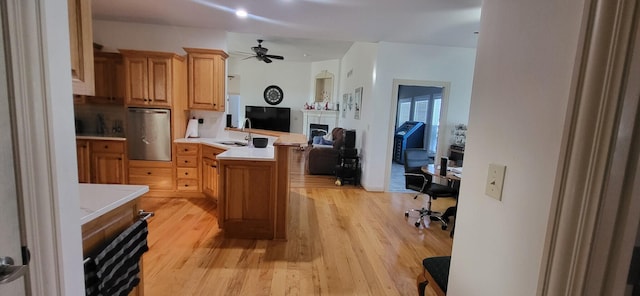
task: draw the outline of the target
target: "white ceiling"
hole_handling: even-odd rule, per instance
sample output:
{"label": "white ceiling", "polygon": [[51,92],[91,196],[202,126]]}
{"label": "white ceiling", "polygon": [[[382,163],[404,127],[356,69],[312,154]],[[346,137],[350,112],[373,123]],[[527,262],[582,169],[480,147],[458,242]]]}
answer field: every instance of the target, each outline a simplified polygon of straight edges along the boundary
{"label": "white ceiling", "polygon": [[[263,46],[269,48],[269,54],[284,55],[286,61],[314,61],[341,58],[354,41],[373,42],[390,42],[476,48],[477,35],[473,33],[479,29],[481,0],[93,0],[93,14],[95,19],[135,22],[165,25],[210,28],[228,32],[228,50],[232,55],[237,52],[251,52],[250,47],[256,45],[256,39],[265,39]],[[245,9],[250,15],[245,19],[236,18],[235,10],[239,8]]]}

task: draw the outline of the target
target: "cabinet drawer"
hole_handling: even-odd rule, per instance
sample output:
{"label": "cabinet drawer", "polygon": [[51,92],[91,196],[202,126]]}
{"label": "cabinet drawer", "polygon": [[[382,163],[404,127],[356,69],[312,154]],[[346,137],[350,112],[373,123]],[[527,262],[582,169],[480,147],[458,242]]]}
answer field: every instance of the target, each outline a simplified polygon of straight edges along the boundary
{"label": "cabinet drawer", "polygon": [[197,167],[197,156],[177,156],[177,164],[175,164],[179,167]]}
{"label": "cabinet drawer", "polygon": [[118,141],[111,141],[93,140],[95,141],[91,141],[91,148],[92,152],[101,152],[120,153],[124,153],[124,142]]}
{"label": "cabinet drawer", "polygon": [[167,190],[173,188],[173,183],[172,168],[152,168],[130,167],[129,170],[129,184],[142,185],[148,185],[151,190],[156,189]]}
{"label": "cabinet drawer", "polygon": [[178,156],[197,156],[199,144],[177,144],[176,152]]}
{"label": "cabinet drawer", "polygon": [[196,168],[177,168],[177,178],[184,178],[188,179],[190,178],[197,179],[198,177],[198,169]]}
{"label": "cabinet drawer", "polygon": [[202,145],[202,157],[205,158],[209,158],[213,160],[217,159],[216,158],[216,155],[221,153],[225,151],[224,149],[215,148],[210,146]]}
{"label": "cabinet drawer", "polygon": [[183,191],[199,191],[198,180],[196,179],[178,179],[177,182],[177,189]]}

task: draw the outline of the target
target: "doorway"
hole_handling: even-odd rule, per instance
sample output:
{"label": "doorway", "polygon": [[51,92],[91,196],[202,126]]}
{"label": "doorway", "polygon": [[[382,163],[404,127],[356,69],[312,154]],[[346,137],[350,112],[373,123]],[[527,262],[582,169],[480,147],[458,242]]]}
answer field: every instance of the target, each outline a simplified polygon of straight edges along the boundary
{"label": "doorway", "polygon": [[387,191],[394,192],[408,192],[405,188],[403,158],[404,148],[424,148],[428,149],[432,161],[441,155],[443,134],[446,123],[446,105],[449,89],[449,82],[399,80],[394,80],[393,95],[395,106],[392,110],[395,119],[392,124],[392,154],[387,184]]}

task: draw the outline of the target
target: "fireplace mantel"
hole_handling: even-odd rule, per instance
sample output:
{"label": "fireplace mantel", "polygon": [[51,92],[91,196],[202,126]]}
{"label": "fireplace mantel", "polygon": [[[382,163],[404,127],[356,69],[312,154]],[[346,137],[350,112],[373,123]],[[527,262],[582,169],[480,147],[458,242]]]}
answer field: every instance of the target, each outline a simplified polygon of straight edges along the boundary
{"label": "fireplace mantel", "polygon": [[303,134],[308,137],[309,135],[309,124],[324,124],[328,125],[329,129],[328,130],[329,132],[334,128],[338,126],[338,119],[339,111],[335,110],[310,110],[302,109],[303,117]]}

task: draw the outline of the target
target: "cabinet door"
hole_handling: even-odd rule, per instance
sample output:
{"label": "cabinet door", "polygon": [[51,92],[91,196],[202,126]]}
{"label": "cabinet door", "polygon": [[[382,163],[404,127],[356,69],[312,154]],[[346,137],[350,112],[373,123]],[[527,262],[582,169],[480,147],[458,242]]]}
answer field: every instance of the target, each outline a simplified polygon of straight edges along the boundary
{"label": "cabinet door", "polygon": [[223,218],[222,226],[227,237],[272,239],[275,234],[275,195],[276,175],[274,162],[249,161],[230,161],[221,166],[222,181],[220,193],[224,199],[219,208],[223,213],[219,213]]}
{"label": "cabinet door", "polygon": [[217,163],[215,160],[208,158],[203,158],[202,165],[203,163],[202,170],[202,175],[203,193],[209,197],[213,198],[213,199],[217,200],[218,195],[217,191],[218,175]]}
{"label": "cabinet door", "polygon": [[125,173],[125,165],[124,154],[119,153],[99,152],[92,152],[91,156],[92,162],[91,166],[92,170],[91,175],[92,179],[92,183],[105,184],[126,184]]}
{"label": "cabinet door", "polygon": [[110,98],[112,97],[111,86],[111,77],[114,75],[112,62],[109,58],[99,56],[95,56],[94,59],[95,86],[95,97]]}
{"label": "cabinet door", "polygon": [[73,94],[93,96],[95,92],[94,87],[94,76],[92,20],[91,0],[68,0],[68,9],[69,27],[72,83],[73,89]]}
{"label": "cabinet door", "polygon": [[87,140],[77,140],[76,144],[77,154],[78,178],[78,183],[89,183],[91,179],[90,178],[90,151],[89,144]]}
{"label": "cabinet door", "polygon": [[226,86],[226,79],[227,79],[225,71],[225,59],[221,56],[216,56],[214,59],[214,75],[213,79],[214,87],[213,89],[214,93],[214,110],[222,112],[226,111],[225,110],[226,94],[225,84]]}
{"label": "cabinet door", "polygon": [[148,63],[146,57],[127,57],[125,60],[125,95],[127,104],[140,105],[145,105],[149,103],[148,86]]}
{"label": "cabinet door", "polygon": [[226,80],[225,71],[225,60],[224,56],[213,54],[189,53],[188,60],[189,77],[188,81],[189,87],[189,108],[194,109],[202,109],[218,111],[225,111],[225,84]]}
{"label": "cabinet door", "polygon": [[171,107],[172,83],[171,84],[172,74],[172,60],[167,58],[155,58],[151,57],[148,58],[149,98],[154,106],[158,106]]}

